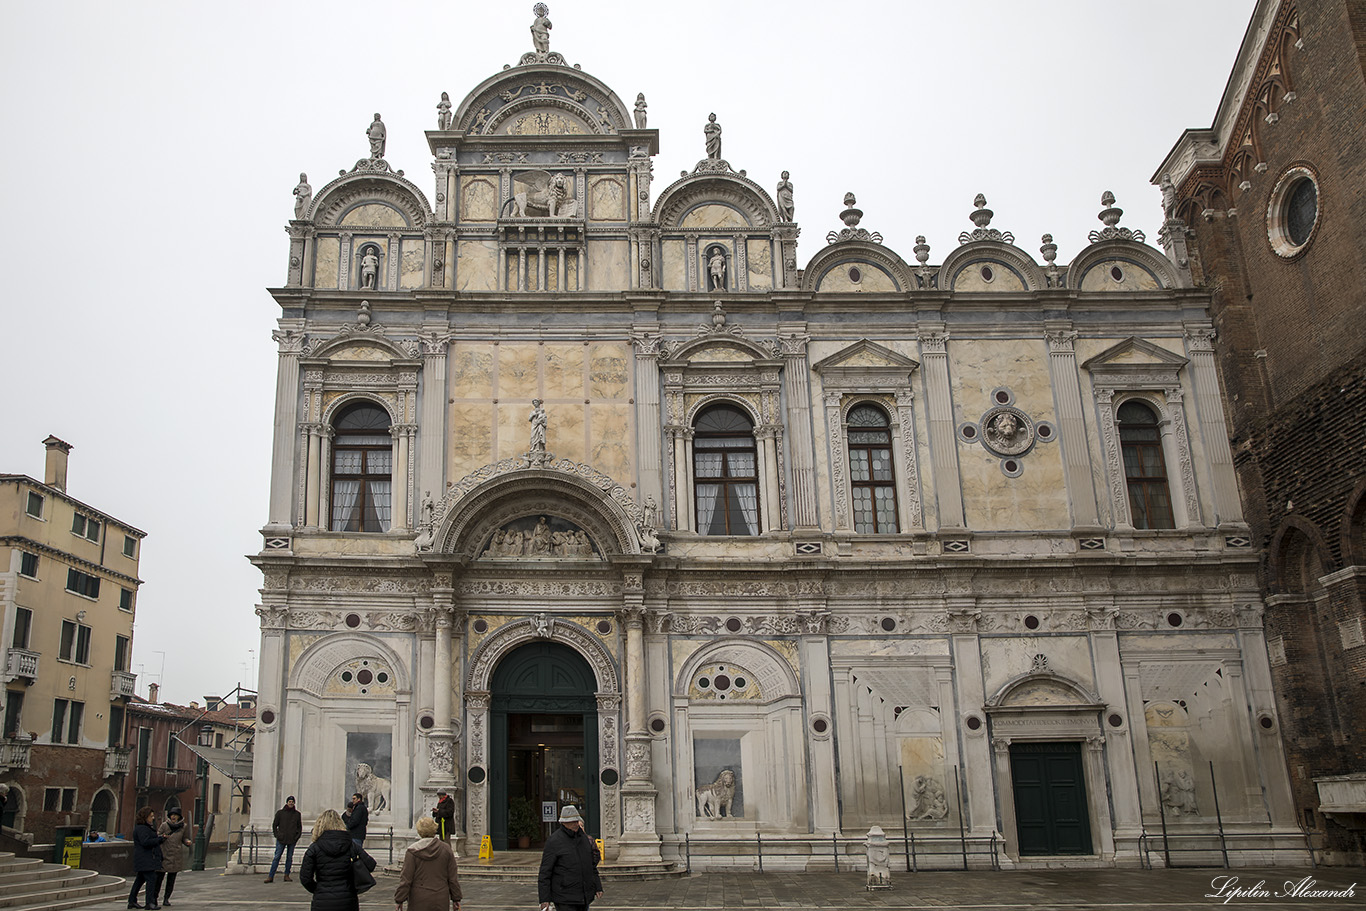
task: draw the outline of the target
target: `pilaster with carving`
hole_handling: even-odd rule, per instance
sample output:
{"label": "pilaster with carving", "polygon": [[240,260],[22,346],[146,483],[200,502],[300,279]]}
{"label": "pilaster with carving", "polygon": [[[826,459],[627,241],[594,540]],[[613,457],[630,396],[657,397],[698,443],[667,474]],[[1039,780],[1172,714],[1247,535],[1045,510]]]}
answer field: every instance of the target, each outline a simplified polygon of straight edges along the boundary
{"label": "pilaster with carving", "polygon": [[296,450],[306,461],[307,453],[306,445],[296,449],[294,428],[299,420],[298,414],[300,359],[306,339],[301,321],[291,321],[288,326],[281,320],[281,328],[271,334],[278,348],[277,384],[275,410],[277,418],[273,442],[269,518],[268,525],[282,529],[294,525],[296,516],[302,521],[304,503],[300,503],[292,516],[290,492],[295,478],[304,474],[295,463]]}
{"label": "pilaster with carving", "polygon": [[1049,369],[1054,390],[1064,466],[1064,479],[1072,509],[1073,526],[1093,529],[1101,526],[1091,468],[1090,453],[1083,412],[1075,345],[1077,334],[1070,323],[1058,323],[1047,327],[1046,337],[1049,353]]}
{"label": "pilaster with carving", "polygon": [[778,334],[776,345],[777,352],[783,361],[784,390],[787,404],[786,419],[793,440],[792,459],[794,521],[797,529],[814,529],[818,527],[816,485],[814,459],[814,434],[811,420],[810,371],[807,355],[810,338],[804,332],[804,325],[801,330]]}
{"label": "pilaster with carving", "polygon": [[922,357],[922,368],[925,378],[930,441],[939,511],[940,528],[963,528],[965,522],[949,374],[947,352],[948,332],[940,325],[922,327],[919,335]]}
{"label": "pilaster with carving", "polygon": [[1218,379],[1214,350],[1215,330],[1206,324],[1186,327],[1185,337],[1190,373],[1195,389],[1196,407],[1202,442],[1210,464],[1216,525],[1242,525],[1244,521]]}
{"label": "pilaster with carving", "polygon": [[[491,701],[491,693],[484,691],[468,691],[464,694],[468,731],[466,749],[466,778],[469,782],[466,805],[468,814],[467,825],[468,838],[472,841],[478,841],[489,832],[488,804],[489,794],[488,764],[489,750],[489,709]],[[476,782],[469,778],[468,771],[476,768],[482,770],[482,780]]]}
{"label": "pilaster with carving", "polygon": [[648,497],[663,505],[664,511],[669,516],[666,527],[678,528],[675,506],[672,496],[666,498],[664,494],[664,460],[660,451],[660,434],[662,404],[659,360],[667,349],[661,336],[657,333],[641,332],[632,335],[635,348],[635,379],[637,426],[637,441],[640,470],[640,496],[643,503]]}
{"label": "pilaster with carving", "polygon": [[1180,386],[1173,386],[1165,390],[1170,420],[1178,462],[1186,511],[1186,524],[1193,526],[1203,525],[1195,481],[1194,464],[1184,412],[1183,393]]}

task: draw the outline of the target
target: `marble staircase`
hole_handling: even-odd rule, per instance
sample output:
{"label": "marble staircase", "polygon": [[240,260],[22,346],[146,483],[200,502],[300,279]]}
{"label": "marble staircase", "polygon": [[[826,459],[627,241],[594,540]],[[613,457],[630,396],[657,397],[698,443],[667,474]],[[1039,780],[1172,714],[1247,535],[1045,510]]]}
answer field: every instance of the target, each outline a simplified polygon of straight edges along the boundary
{"label": "marble staircase", "polygon": [[0,853],[0,911],[54,911],[105,902],[122,895],[128,885],[123,878],[99,873],[92,870],[73,869],[65,865],[44,862],[38,859],[17,857],[12,853]]}

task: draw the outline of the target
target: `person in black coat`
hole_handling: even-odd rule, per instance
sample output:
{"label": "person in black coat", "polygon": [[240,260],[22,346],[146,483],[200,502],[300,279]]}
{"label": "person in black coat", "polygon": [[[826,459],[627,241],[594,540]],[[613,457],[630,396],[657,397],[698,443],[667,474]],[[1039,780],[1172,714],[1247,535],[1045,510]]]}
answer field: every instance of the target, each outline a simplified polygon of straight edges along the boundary
{"label": "person in black coat", "polygon": [[345,825],[335,810],[327,809],[322,812],[312,830],[313,840],[306,852],[300,866],[300,883],[312,894],[311,911],[359,911],[359,897],[352,874],[352,857],[358,857],[368,870],[374,871],[376,864],[375,860],[351,840]]}
{"label": "person in black coat", "polygon": [[290,874],[295,847],[302,834],[302,817],[296,807],[295,798],[289,795],[281,809],[276,812],[272,825],[273,834],[276,840],[274,856],[268,875],[264,882],[269,883],[273,882],[282,854],[285,856],[285,866],[284,881],[291,881]]}
{"label": "person in black coat", "polygon": [[582,819],[577,808],[568,804],[562,810],[559,818],[560,826],[546,839],[538,880],[538,895],[541,911],[548,911],[552,901],[558,911],[586,911],[590,903],[602,896],[602,884],[596,869],[593,846],[588,835],[582,831]]}
{"label": "person in black coat", "polygon": [[136,812],[133,834],[133,865],[136,876],[128,900],[128,909],[144,908],[137,901],[140,890],[146,884],[146,908],[156,911],[160,908],[157,899],[164,878],[162,844],[166,839],[157,833],[155,826],[155,812],[149,807],[142,807]]}
{"label": "person in black coat", "polygon": [[358,848],[362,847],[365,840],[368,820],[368,809],[361,794],[358,792],[353,794],[348,804],[348,808],[341,817],[348,832]]}
{"label": "person in black coat", "polygon": [[444,840],[449,840],[454,829],[455,805],[453,799],[442,789],[438,794],[438,801],[431,813],[438,825],[438,837]]}

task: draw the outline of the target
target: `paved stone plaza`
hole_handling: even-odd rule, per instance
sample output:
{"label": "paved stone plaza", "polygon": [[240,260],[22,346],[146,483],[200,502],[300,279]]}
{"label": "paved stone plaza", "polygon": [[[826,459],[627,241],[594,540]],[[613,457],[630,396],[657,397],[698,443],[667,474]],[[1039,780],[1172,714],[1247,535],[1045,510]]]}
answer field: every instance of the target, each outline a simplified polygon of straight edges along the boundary
{"label": "paved stone plaza", "polygon": [[[1366,876],[1360,868],[1310,871],[1292,867],[1232,870],[1206,869],[1156,871],[1072,870],[996,872],[938,872],[894,875],[892,890],[872,893],[863,890],[864,874],[800,874],[710,873],[662,880],[610,883],[604,898],[593,906],[596,911],[645,908],[696,909],[860,908],[879,909],[997,909],[1016,908],[1084,910],[1107,909],[1176,911],[1217,907],[1273,909],[1358,909],[1366,907]],[[226,910],[307,904],[309,896],[298,882],[265,885],[258,876],[229,876],[212,872],[181,874],[174,897],[175,908]],[[1227,903],[1205,897],[1216,877],[1236,876],[1242,888],[1264,881],[1267,892],[1283,891],[1285,882],[1312,877],[1318,890],[1343,889],[1356,883],[1354,898],[1269,897],[1235,899]],[[463,911],[496,911],[535,908],[535,885],[523,882],[465,882]],[[397,876],[380,876],[378,886],[362,898],[362,909],[389,909]],[[109,906],[124,904],[123,896]]]}

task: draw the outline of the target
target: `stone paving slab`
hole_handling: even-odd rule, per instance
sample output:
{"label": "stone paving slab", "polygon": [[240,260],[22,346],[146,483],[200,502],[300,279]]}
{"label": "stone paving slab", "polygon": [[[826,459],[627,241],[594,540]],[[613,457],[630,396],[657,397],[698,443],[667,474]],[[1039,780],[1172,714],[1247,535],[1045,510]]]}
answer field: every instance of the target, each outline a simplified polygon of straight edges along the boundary
{"label": "stone paving slab", "polygon": [[[1115,870],[936,872],[894,875],[891,891],[865,892],[863,874],[701,873],[672,879],[618,883],[593,906],[594,911],[657,908],[687,911],[776,911],[780,909],[867,909],[877,911],[1047,909],[1059,911],[1179,911],[1225,907],[1268,911],[1366,909],[1366,871],[1361,868],[1282,868],[1222,870],[1217,868],[1149,871]],[[296,881],[265,884],[261,875],[229,875],[211,871],[180,874],[170,911],[201,909],[208,911],[304,911],[311,897]],[[526,911],[537,907],[535,887],[525,883],[465,883],[462,911]],[[397,876],[381,875],[377,886],[362,897],[361,911],[391,911]],[[1310,876],[1315,890],[1354,888],[1354,896],[1338,898],[1276,895],[1288,883],[1297,883]],[[1243,889],[1263,882],[1265,897],[1206,898],[1229,876]],[[126,894],[102,906],[112,911],[125,906]]]}

